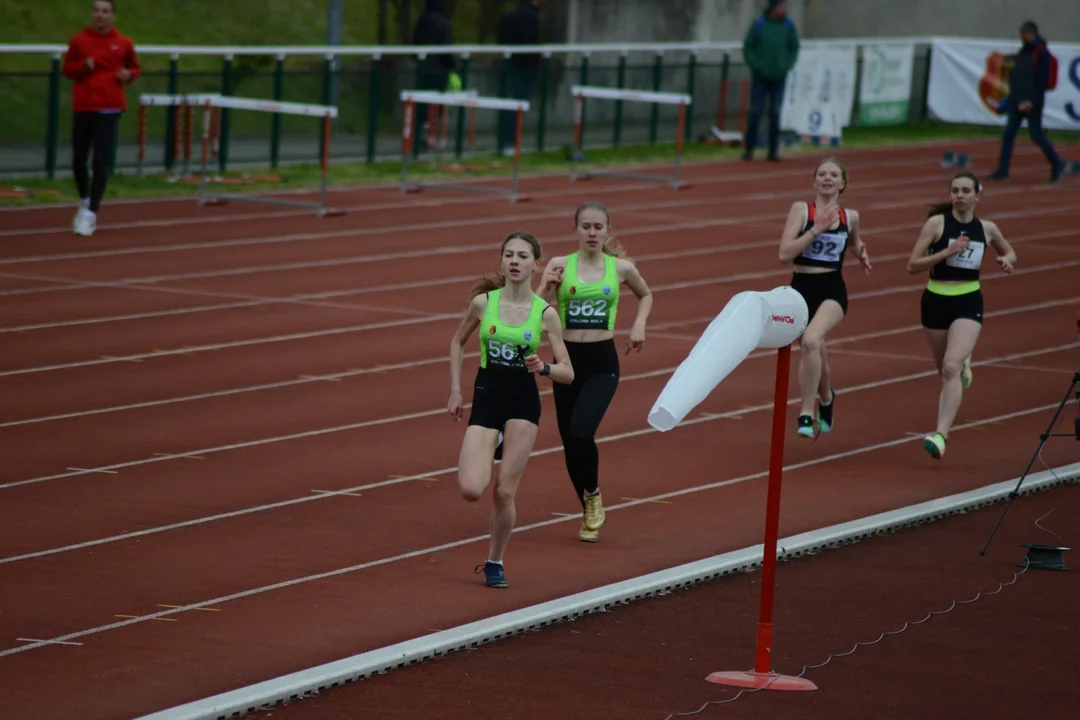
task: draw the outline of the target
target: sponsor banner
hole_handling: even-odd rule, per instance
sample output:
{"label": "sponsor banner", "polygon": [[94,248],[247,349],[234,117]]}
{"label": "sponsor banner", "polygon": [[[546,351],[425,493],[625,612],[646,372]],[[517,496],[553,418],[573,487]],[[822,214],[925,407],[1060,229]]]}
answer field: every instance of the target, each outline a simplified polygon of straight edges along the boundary
{"label": "sponsor banner", "polygon": [[[932,46],[931,65],[928,92],[928,108],[934,116],[947,122],[987,125],[1005,125],[1006,116],[998,113],[997,107],[1009,93],[1009,77],[1013,64],[1012,57],[1019,48],[1019,41],[1000,41],[947,39],[934,39]],[[1049,50],[1058,59],[1058,75],[1057,88],[1047,93],[1043,117],[1044,128],[1080,131],[1080,44],[1049,43]]]}
{"label": "sponsor banner", "polygon": [[842,128],[850,125],[853,109],[856,66],[856,45],[828,47],[801,47],[796,65],[788,75],[781,115],[781,129],[794,131],[800,135],[840,136]]}
{"label": "sponsor banner", "polygon": [[859,113],[858,118],[860,126],[878,126],[903,124],[907,122],[910,102],[915,45],[900,44],[867,45],[863,47],[863,62],[859,90]]}

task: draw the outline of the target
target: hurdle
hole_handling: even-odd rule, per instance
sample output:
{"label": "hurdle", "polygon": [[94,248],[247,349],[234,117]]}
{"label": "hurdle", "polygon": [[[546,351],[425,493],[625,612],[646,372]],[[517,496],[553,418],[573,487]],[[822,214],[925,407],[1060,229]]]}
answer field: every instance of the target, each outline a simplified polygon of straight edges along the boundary
{"label": "hurdle", "polygon": [[[344,216],[344,211],[330,210],[327,205],[329,157],[331,138],[331,121],[338,116],[338,107],[226,96],[214,93],[178,95],[156,94],[142,94],[139,100],[139,137],[138,166],[140,178],[144,168],[148,108],[156,106],[171,107],[175,118],[173,135],[170,139],[174,149],[174,157],[180,158],[182,137],[185,176],[190,172],[193,113],[196,108],[202,108],[203,114],[201,161],[201,175],[198,188],[198,201],[200,205],[224,205],[232,201],[257,203],[316,209],[318,217]],[[220,110],[232,109],[287,114],[322,118],[322,150],[320,160],[320,179],[319,200],[311,201],[262,197],[251,194],[211,192],[209,188],[210,178],[209,164],[211,155],[216,155],[220,129]]]}
{"label": "hurdle", "polygon": [[[511,203],[524,202],[530,198],[518,194],[519,172],[524,116],[531,106],[528,101],[486,97],[481,96],[473,91],[450,93],[431,91],[407,91],[401,91],[400,98],[404,104],[403,119],[401,193],[421,192],[424,188],[438,187],[463,191],[508,195]],[[429,105],[429,132],[434,118],[442,111],[436,106],[469,108],[474,112],[478,110],[507,110],[516,112],[516,121],[512,175],[512,184],[509,189],[457,183],[410,181],[409,176],[414,139],[414,121],[417,103]],[[475,119],[470,123],[475,128]]]}
{"label": "hurdle", "polygon": [[[691,105],[692,99],[688,94],[667,93],[574,85],[571,92],[575,99],[574,122],[574,151],[572,157],[571,181],[576,181],[595,176],[604,176],[651,181],[669,184],[676,190],[691,187],[679,179],[686,123],[687,108]],[[625,101],[649,102],[679,106],[679,110],[673,175],[669,177],[658,177],[654,175],[595,170],[579,170],[579,158],[583,157],[582,150],[582,126],[585,98]]]}

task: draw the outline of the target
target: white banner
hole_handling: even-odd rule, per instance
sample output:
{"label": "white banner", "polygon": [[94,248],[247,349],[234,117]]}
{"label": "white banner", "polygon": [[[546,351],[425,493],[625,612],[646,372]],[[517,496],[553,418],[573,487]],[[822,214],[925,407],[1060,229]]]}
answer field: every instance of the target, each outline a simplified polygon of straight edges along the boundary
{"label": "white banner", "polygon": [[907,122],[910,101],[915,44],[880,44],[863,46],[863,61],[859,91],[859,125],[864,126],[874,126],[903,124]]}
{"label": "white banner", "polygon": [[792,130],[801,135],[815,135],[839,137],[842,129],[850,124],[854,101],[854,85],[856,66],[856,46],[842,46],[830,47],[801,47],[796,65],[788,75],[781,115],[781,127],[785,130]]}
{"label": "white banner", "polygon": [[[1004,126],[1007,116],[997,114],[994,109],[1007,95],[1011,62],[1008,57],[1019,50],[1019,42],[947,39],[935,39],[932,45],[931,68],[928,92],[928,108],[934,116],[947,122]],[[1057,89],[1047,93],[1042,126],[1054,129],[1080,130],[1080,44],[1049,44],[1049,50],[1059,61]]]}

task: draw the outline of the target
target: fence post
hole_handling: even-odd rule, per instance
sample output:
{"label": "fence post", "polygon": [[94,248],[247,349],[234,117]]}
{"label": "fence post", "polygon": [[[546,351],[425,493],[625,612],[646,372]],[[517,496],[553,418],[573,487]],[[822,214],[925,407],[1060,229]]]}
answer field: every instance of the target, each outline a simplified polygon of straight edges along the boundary
{"label": "fence post", "polygon": [[[176,160],[174,139],[179,130],[176,126],[176,114],[171,106],[166,109],[166,123],[164,145],[164,164],[167,172],[172,171]],[[176,96],[179,92],[178,66],[179,54],[172,54],[170,58],[167,86],[167,93]]]}
{"label": "fence post", "polygon": [[[221,107],[220,111],[219,140],[219,171],[224,174],[227,168],[229,148],[230,109]],[[232,54],[224,56],[221,85],[221,95],[226,96],[232,96],[232,73],[233,59]]]}
{"label": "fence post", "polygon": [[[579,85],[586,86],[588,81],[589,54],[587,51],[582,53],[579,77]],[[583,98],[580,114],[579,148],[584,149],[584,138],[586,126],[586,113],[588,105]]]}
{"label": "fence post", "polygon": [[[464,132],[466,121],[466,108],[462,106],[457,108],[457,120],[455,124],[455,155],[459,160],[462,156],[463,152]],[[461,68],[459,76],[463,90],[468,89],[468,79],[470,63],[470,55],[465,52],[462,56]]]}
{"label": "fence post", "polygon": [[[661,88],[662,74],[662,66],[663,50],[658,50],[655,55],[653,70],[653,92],[659,92]],[[652,103],[650,125],[650,144],[655,145],[657,141],[657,136],[659,116],[659,103]]]}
{"label": "fence post", "polygon": [[53,53],[51,61],[48,90],[48,101],[46,135],[46,172],[49,180],[55,179],[59,134],[59,116],[61,73],[61,57],[59,53]]}
{"label": "fence post", "polygon": [[381,54],[375,54],[371,60],[369,86],[367,153],[367,164],[374,163],[377,149],[377,132],[379,108],[381,62]]}
{"label": "fence post", "polygon": [[[282,124],[282,117],[280,113],[274,113],[272,117],[272,130],[270,156],[271,168],[277,169],[280,157],[280,147]],[[275,63],[273,86],[273,99],[279,102],[283,100],[284,66],[285,54],[278,54]]]}
{"label": "fence post", "polygon": [[[692,50],[689,58],[688,75],[688,82],[687,93],[691,99],[691,103],[686,112],[684,140],[688,140],[691,136],[691,127],[694,110],[697,106],[695,98],[697,50]],[[727,56],[725,52],[725,68]]]}
{"label": "fence post", "polygon": [[[615,100],[615,112],[613,136],[613,143],[615,147],[619,147],[621,143],[623,105],[622,100]],[[620,91],[625,88],[625,76],[628,52],[625,49],[620,52],[620,56],[617,71],[617,87]]]}
{"label": "fence post", "polygon": [[[323,74],[323,81],[322,104],[329,106],[334,104],[334,92],[336,69],[336,59],[334,55],[329,54],[324,57]],[[326,146],[328,139],[325,131],[323,118],[319,118],[319,158],[323,157],[326,150]]]}
{"label": "fence post", "polygon": [[537,144],[538,152],[544,152],[545,148],[545,139],[547,115],[551,54],[549,51],[544,53],[541,66],[539,108],[538,119],[538,129]]}

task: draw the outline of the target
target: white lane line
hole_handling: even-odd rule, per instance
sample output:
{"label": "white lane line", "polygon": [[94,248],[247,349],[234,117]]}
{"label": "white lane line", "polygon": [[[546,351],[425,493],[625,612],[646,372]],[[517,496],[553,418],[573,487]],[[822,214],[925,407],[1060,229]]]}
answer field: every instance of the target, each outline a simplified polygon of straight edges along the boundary
{"label": "white lane line", "polygon": [[[0,429],[4,428],[142,409],[302,385],[317,381],[340,380],[374,373],[383,374],[392,371],[410,369],[449,362],[447,356],[383,365],[316,376],[301,376],[297,379],[262,384],[176,397],[25,419],[0,423]],[[1080,297],[1071,297],[991,311],[985,314],[986,318],[999,317],[1074,304],[1080,302]],[[920,330],[918,323],[895,328],[856,335],[838,337],[830,340],[830,349],[856,342]],[[659,324],[652,327],[676,327],[710,322],[712,318],[702,317]],[[700,335],[672,335],[650,330],[651,337],[672,337],[679,340],[696,342]],[[644,377],[654,377],[658,373],[674,372],[674,368],[665,368],[658,371],[651,371],[643,375],[628,375],[623,377],[623,383]],[[477,352],[468,352],[462,357],[470,359],[478,356]],[[850,298],[857,299],[860,294],[854,293]],[[616,333],[625,335],[627,331],[623,330]],[[543,390],[541,394],[547,394],[551,390]]]}
{"label": "white lane line", "polygon": [[29,638],[16,638],[16,642],[21,642],[34,643],[44,645],[51,644],[73,646],[82,646],[84,643],[77,642]]}
{"label": "white lane line", "polygon": [[[43,642],[11,648],[0,652],[0,658],[46,646],[51,643],[70,641],[148,621],[166,617],[200,607],[213,606],[282,589],[427,555],[487,540],[489,536],[484,534],[333,570],[287,580],[175,608],[126,619],[122,621],[66,634]],[[609,512],[657,501],[697,493],[767,477],[767,470],[756,473],[613,505],[605,507]],[[817,458],[783,467],[785,473],[915,441],[915,437],[906,434],[899,438]],[[1026,416],[1056,408],[1058,402],[956,425],[952,428],[954,432]],[[513,533],[521,533],[565,522],[576,521],[581,515],[572,515],[520,526],[514,529]]]}
{"label": "white lane line", "polygon": [[[460,313],[447,313],[421,317],[320,330],[189,347],[177,350],[162,350],[117,357],[104,357],[99,359],[0,371],[0,377],[55,371],[116,362],[136,362],[149,358],[283,342],[374,330],[378,330],[422,323],[437,322],[460,318]],[[657,285],[651,288],[654,293],[731,283],[777,276],[788,276],[791,270],[780,269],[769,271],[757,271]],[[1012,276],[1065,269],[1080,265],[1080,259],[1016,269]],[[895,286],[852,295],[851,298],[893,294],[922,289],[925,283]],[[875,260],[879,264],[894,260],[906,259],[910,254],[896,254]],[[987,275],[981,280],[1001,279],[1002,275]],[[1023,238],[1017,238],[1012,243],[1017,244],[1023,243]],[[1065,234],[1071,231],[1059,231],[1052,234]]]}
{"label": "white lane line", "polygon": [[[197,279],[203,279],[328,267],[341,267],[349,265],[442,255],[490,252],[491,243],[445,246],[370,255],[348,256],[321,260],[299,261],[261,266],[249,266],[209,271],[123,279],[98,283],[91,281],[84,283],[78,279],[8,273],[0,273],[1,278],[57,283],[57,286],[24,288],[0,291],[0,296],[26,295],[83,289],[98,286],[152,290],[144,287],[132,288],[137,285]],[[755,216],[726,216],[637,228],[620,231],[620,236],[634,236],[643,234],[668,233],[679,230],[701,229],[743,224],[747,222],[775,220],[776,212]],[[1080,204],[1031,209],[1029,205],[1020,210],[995,213],[995,219],[1019,218],[1057,214],[1073,215],[1080,209]],[[909,202],[886,202],[862,207],[863,212],[877,209],[909,207]],[[549,245],[556,245],[577,243],[573,238],[547,240]],[[909,225],[897,225],[887,229],[905,230]],[[766,246],[776,241],[761,241],[761,246]],[[406,232],[410,229],[402,225],[400,232]],[[170,291],[170,288],[158,288],[159,291]]]}
{"label": "white lane line", "polygon": [[[47,556],[159,533],[247,515],[332,497],[331,495],[308,495],[300,497],[122,534],[110,537],[0,559],[0,565],[35,558]],[[419,480],[427,480],[456,472],[455,466],[408,476],[396,476],[390,479],[337,490],[336,493],[357,493]],[[936,371],[926,371],[912,374],[900,375],[837,390],[844,395],[936,376]],[[708,413],[682,422],[678,427],[685,427],[719,419],[740,418],[747,414],[772,410],[772,401],[722,413]],[[351,430],[356,426],[342,426],[300,434],[197,451],[192,453],[206,454],[273,442]],[[985,364],[1042,355],[1072,349],[1075,345],[1064,345],[973,362],[972,368]],[[611,442],[658,433],[653,427],[596,438],[598,444]],[[560,452],[563,445],[532,451],[529,458]],[[132,467],[159,461],[161,457],[109,466],[113,468]],[[444,407],[435,410],[412,414],[408,419],[445,413]],[[773,350],[750,355],[754,358],[774,356]],[[789,398],[787,405],[796,405],[801,402],[801,398]],[[56,478],[42,478],[29,481],[19,481],[19,485]],[[4,488],[13,486],[9,484],[0,487]]]}
{"label": "white lane line", "polygon": [[[103,224],[98,226],[99,231],[140,228],[169,227],[177,225],[236,223],[272,218],[301,217],[308,213],[292,211],[279,211],[262,214],[240,213],[225,216],[205,214],[193,216]],[[400,209],[408,211],[425,207],[481,205],[487,200],[470,196],[437,198],[418,198],[411,201],[402,201],[340,206],[348,212],[359,212]],[[702,185],[737,183],[741,185],[758,180],[776,180],[795,179],[802,174],[798,171],[779,169],[756,172],[748,168],[740,168],[741,172],[735,177],[729,171],[717,176],[709,174],[692,178],[694,184]],[[862,183],[851,192],[932,183],[932,179],[921,176]],[[568,185],[564,187],[528,193],[534,199],[571,199],[590,194],[591,190],[578,186]],[[782,195],[775,192],[744,195],[729,195],[709,200],[714,204],[723,202],[736,203],[751,200],[775,199]],[[880,171],[922,167],[925,160],[894,160],[874,163],[873,170]],[[0,237],[71,232],[69,226],[0,231]],[[604,189],[606,195],[625,194],[656,189],[654,185],[644,184],[625,183]],[[707,161],[692,166],[708,170],[731,170],[731,164]],[[996,191],[999,196],[1023,192],[1023,188],[1003,188]],[[537,178],[555,178],[555,175],[541,175]],[[858,158],[848,156],[849,163]],[[632,211],[634,206],[629,206],[626,211]],[[683,167],[692,167],[685,162]]]}

